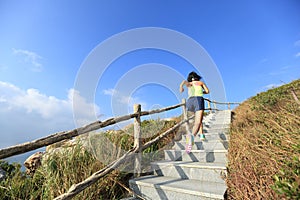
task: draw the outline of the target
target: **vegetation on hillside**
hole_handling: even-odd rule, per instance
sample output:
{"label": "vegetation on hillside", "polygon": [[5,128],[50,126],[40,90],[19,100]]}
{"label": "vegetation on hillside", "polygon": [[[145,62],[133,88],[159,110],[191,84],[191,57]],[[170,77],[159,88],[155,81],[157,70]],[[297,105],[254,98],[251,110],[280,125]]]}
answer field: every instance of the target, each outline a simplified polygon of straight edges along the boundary
{"label": "vegetation on hillside", "polygon": [[234,115],[231,127],[230,143],[229,147],[228,184],[229,188],[228,195],[228,199],[300,199],[300,104],[298,99],[300,96],[300,79],[289,84],[261,93],[254,97],[247,100],[234,110]]}
{"label": "vegetation on hillside", "polygon": [[[0,182],[0,200],[28,199],[48,199],[52,199],[68,191],[71,186],[84,180],[97,171],[101,169],[107,164],[117,158],[118,153],[118,148],[126,151],[133,147],[133,126],[128,126],[125,130],[100,132],[96,134],[91,134],[87,141],[79,140],[81,142],[74,146],[69,147],[65,146],[60,149],[47,154],[43,159],[42,164],[36,171],[32,177],[27,175],[21,171],[21,165],[16,163],[10,164],[0,160],[0,167],[7,172],[6,179]],[[133,174],[130,170],[124,171],[117,169],[80,193],[74,198],[79,200],[86,199],[119,199],[130,194],[128,183]],[[142,122],[143,140],[147,142],[176,124],[179,119],[173,121],[151,120],[146,120]],[[151,160],[160,158],[159,154],[150,152],[160,152],[159,150],[172,141],[175,136],[176,130],[157,144],[151,146],[143,151],[144,159],[149,163]],[[107,150],[107,145],[112,144],[118,147],[115,152],[100,152],[101,157],[99,159],[99,149],[91,149],[88,143],[93,143],[92,146],[101,147],[100,151]],[[126,163],[123,169],[132,167],[132,163]],[[103,138],[110,142],[103,142]],[[102,141],[102,143],[97,143],[97,141]]]}

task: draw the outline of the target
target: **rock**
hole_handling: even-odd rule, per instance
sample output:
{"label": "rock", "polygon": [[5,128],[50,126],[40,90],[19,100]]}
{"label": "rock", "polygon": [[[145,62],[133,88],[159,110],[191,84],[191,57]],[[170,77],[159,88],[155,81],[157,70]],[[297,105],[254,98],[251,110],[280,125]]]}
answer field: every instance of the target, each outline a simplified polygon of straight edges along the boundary
{"label": "rock", "polygon": [[87,140],[88,136],[86,135],[81,135],[71,139],[66,139],[53,144],[47,146],[45,151],[48,155],[49,154],[56,152],[63,151],[63,149],[67,148],[74,147],[79,144],[82,144],[83,146],[87,146]]}
{"label": "rock", "polygon": [[41,165],[42,159],[42,157],[44,153],[42,152],[36,152],[36,153],[27,158],[24,163],[24,166],[27,168],[26,171],[27,174],[32,176],[35,172],[37,168]]}

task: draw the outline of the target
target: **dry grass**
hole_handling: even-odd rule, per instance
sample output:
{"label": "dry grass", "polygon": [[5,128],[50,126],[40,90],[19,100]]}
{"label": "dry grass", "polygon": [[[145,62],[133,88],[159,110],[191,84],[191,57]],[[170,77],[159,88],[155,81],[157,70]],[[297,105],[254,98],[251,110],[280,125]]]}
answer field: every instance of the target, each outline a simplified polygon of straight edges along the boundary
{"label": "dry grass", "polygon": [[[231,129],[231,135],[229,153],[229,172],[228,183],[229,188],[228,195],[228,199],[299,199],[300,173],[300,112],[300,106],[294,96],[300,97],[300,82],[299,80],[286,85],[258,95],[246,101],[234,111],[235,114]],[[294,91],[294,95],[290,91]]]}
{"label": "dry grass", "polygon": [[[5,180],[0,182],[0,199],[6,200],[23,199],[52,199],[68,191],[71,186],[86,179],[95,172],[105,167],[105,165],[116,159],[121,155],[123,151],[130,150],[133,146],[133,127],[129,127],[126,131],[108,131],[97,134],[91,134],[86,139],[90,141],[80,139],[77,145],[67,146],[58,151],[54,151],[43,160],[41,168],[39,167],[33,177],[26,176],[25,173],[20,171],[20,165],[15,167],[4,162],[0,161],[0,166],[10,174]],[[133,162],[127,162],[122,167],[115,170],[86,189],[72,199],[120,199],[132,194],[129,188],[129,184],[128,180],[133,176],[133,172],[132,168]],[[142,129],[144,136],[143,142],[147,142],[158,135],[176,124],[181,119],[179,118],[174,121],[169,121],[151,120],[142,122]],[[144,151],[142,156],[143,160],[143,173],[149,173],[148,167],[150,162],[154,160],[161,159],[160,153],[165,146],[170,143],[176,135],[176,130],[168,136],[164,138],[158,143],[151,146]],[[93,147],[93,149],[87,148],[87,144]]]}

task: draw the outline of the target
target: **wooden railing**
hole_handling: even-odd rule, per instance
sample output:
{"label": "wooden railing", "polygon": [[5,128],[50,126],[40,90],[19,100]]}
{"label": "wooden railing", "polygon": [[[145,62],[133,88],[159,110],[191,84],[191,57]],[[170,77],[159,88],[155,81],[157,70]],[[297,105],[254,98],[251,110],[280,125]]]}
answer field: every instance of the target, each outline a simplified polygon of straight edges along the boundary
{"label": "wooden railing", "polygon": [[72,130],[55,133],[46,137],[42,138],[32,141],[2,149],[0,149],[0,159],[6,158],[11,156],[18,155],[24,153],[43,147],[59,142],[66,139],[71,139],[80,135],[112,125],[120,122],[139,117],[149,115],[166,111],[174,109],[184,105],[182,104],[183,103],[179,104],[160,109],[148,111],[142,111],[127,115],[108,119],[102,122],[103,121],[96,121],[85,126],[75,129]]}
{"label": "wooden railing", "polygon": [[[238,105],[241,103],[233,102],[219,102],[210,100],[206,98],[205,97],[205,101],[207,101],[207,106],[206,110],[221,110],[219,109],[218,109],[216,105],[218,104],[221,105],[227,105],[227,109],[229,110],[231,109],[231,105]],[[212,107],[213,105],[213,109]]]}
{"label": "wooden railing", "polygon": [[[104,168],[96,172],[89,177],[85,180],[81,182],[71,186],[67,193],[61,195],[54,199],[58,200],[65,199],[70,199],[83,190],[91,185],[101,178],[109,173],[115,169],[127,160],[134,157],[135,161],[134,170],[135,176],[139,176],[141,172],[141,152],[152,145],[158,142],[163,138],[182,125],[185,124],[186,129],[188,129],[188,123],[186,123],[194,117],[192,116],[188,118],[186,110],[186,102],[184,98],[180,104],[179,104],[163,108],[149,111],[141,111],[141,104],[134,105],[134,113],[127,115],[108,119],[104,121],[96,121],[92,123],[82,127],[68,131],[59,132],[48,136],[43,138],[17,145],[6,148],[0,150],[0,159],[1,159],[20,154],[53,144],[66,139],[71,139],[74,137],[108,126],[124,121],[134,118],[134,147],[130,151],[126,152],[123,156],[116,160],[111,163]],[[141,117],[144,116],[167,111],[178,108],[182,107],[183,120],[174,126],[150,141],[142,145],[141,138]],[[231,104],[238,104],[236,103],[222,103],[205,99],[208,103],[208,107],[207,110],[217,110],[216,107],[211,108],[211,104],[227,104],[229,109]]]}

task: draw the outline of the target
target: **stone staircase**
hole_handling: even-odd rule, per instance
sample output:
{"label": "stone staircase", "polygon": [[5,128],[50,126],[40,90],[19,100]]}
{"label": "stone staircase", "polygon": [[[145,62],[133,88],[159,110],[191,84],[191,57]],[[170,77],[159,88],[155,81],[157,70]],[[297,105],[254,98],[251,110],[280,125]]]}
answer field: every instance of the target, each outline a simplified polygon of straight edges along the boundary
{"label": "stone staircase", "polygon": [[[225,180],[226,176],[227,154],[229,135],[227,134],[231,120],[231,110],[225,110],[223,111],[217,111],[208,115],[203,119],[204,125],[204,131],[206,135],[206,141],[201,142],[199,137],[195,137],[195,143],[192,150],[188,155],[185,151],[185,137],[183,136],[181,140],[175,143],[172,149],[164,151],[166,160],[150,163],[153,170],[153,175],[145,176],[130,180],[129,182],[131,189],[133,189],[135,193],[141,196],[145,199],[173,199],[171,200],[182,199],[188,200],[197,199],[223,199],[227,188]],[[139,199],[134,197],[130,199]]]}

